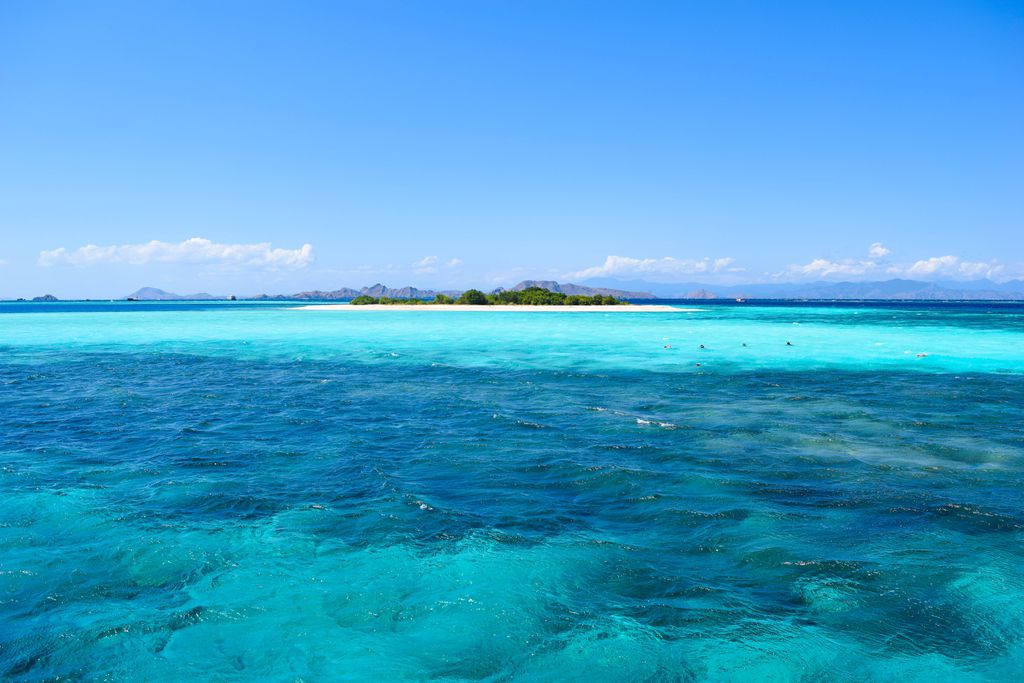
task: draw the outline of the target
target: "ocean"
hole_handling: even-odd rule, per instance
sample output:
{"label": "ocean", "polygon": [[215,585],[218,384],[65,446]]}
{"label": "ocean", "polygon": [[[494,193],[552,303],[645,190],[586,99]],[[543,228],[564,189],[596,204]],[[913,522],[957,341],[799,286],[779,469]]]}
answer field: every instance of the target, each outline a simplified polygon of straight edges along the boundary
{"label": "ocean", "polygon": [[332,312],[300,310],[282,303],[118,303],[0,303],[0,679],[16,681],[102,680],[119,681],[992,681],[1024,678],[1024,306],[1005,304],[708,305],[693,313]]}

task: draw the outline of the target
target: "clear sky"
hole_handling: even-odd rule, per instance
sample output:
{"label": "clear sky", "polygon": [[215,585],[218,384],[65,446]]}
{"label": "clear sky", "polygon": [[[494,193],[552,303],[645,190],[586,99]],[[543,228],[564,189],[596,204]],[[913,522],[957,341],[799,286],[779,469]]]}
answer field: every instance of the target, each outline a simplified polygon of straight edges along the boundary
{"label": "clear sky", "polygon": [[194,1],[61,2],[0,0],[0,296],[120,297],[145,284],[176,291],[248,294],[371,284],[466,287],[507,285],[529,276],[579,281],[589,277],[708,282],[839,279],[1007,279],[1024,275],[1024,2],[637,2],[559,1],[314,2]]}

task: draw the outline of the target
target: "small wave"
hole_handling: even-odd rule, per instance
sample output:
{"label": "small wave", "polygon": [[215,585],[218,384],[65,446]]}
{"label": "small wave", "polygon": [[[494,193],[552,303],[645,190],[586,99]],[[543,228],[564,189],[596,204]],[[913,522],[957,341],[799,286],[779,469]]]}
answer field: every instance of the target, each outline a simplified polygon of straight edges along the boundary
{"label": "small wave", "polygon": [[642,418],[635,418],[637,424],[642,426],[655,425],[662,428],[667,429],[677,429],[677,425],[672,423],[653,420],[649,420]]}

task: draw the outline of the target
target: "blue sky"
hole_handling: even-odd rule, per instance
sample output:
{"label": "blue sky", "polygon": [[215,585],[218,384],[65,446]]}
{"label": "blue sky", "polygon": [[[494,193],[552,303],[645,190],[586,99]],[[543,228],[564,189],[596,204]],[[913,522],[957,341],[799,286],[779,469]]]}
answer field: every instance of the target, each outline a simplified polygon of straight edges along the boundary
{"label": "blue sky", "polygon": [[230,2],[59,2],[6,0],[0,14],[0,296],[122,296],[140,286],[244,294],[372,284],[466,287],[507,285],[528,277],[578,280],[605,276],[663,281],[741,282],[832,279],[1007,279],[1024,275],[1024,5],[1018,2],[687,3],[683,2]]}

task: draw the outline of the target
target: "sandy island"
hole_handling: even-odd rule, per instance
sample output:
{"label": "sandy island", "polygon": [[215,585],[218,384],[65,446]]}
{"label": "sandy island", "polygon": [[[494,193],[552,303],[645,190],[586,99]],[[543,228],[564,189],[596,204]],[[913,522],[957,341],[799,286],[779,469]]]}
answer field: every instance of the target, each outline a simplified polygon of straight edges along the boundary
{"label": "sandy island", "polygon": [[704,309],[682,308],[665,305],[512,305],[461,305],[439,304],[410,305],[404,304],[385,305],[373,304],[361,305],[339,304],[324,304],[299,306],[294,310],[347,311],[469,311],[540,312],[619,312],[623,313],[640,312],[698,312]]}

